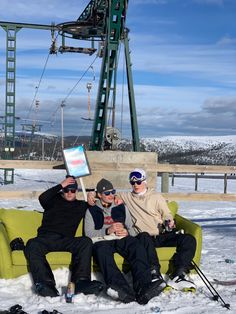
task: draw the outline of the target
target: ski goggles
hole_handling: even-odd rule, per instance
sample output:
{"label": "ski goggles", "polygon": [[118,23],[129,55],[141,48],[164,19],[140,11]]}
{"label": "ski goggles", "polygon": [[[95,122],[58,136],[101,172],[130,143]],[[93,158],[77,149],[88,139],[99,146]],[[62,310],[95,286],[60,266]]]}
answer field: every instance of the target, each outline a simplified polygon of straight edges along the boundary
{"label": "ski goggles", "polygon": [[129,178],[130,182],[137,181],[144,181],[146,179],[142,173],[135,171],[134,171],[130,173]]}
{"label": "ski goggles", "polygon": [[64,193],[68,193],[70,191],[72,193],[76,193],[76,189],[74,189],[64,188],[63,191]]}
{"label": "ski goggles", "polygon": [[116,194],[116,190],[114,188],[113,190],[101,192],[105,195],[108,196],[111,194],[114,195]]}

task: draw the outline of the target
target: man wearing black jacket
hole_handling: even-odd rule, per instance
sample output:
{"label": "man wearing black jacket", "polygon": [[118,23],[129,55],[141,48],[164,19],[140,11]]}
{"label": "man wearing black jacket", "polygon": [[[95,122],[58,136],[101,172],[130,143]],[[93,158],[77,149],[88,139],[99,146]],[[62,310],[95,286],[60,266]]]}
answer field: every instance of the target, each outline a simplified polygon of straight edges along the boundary
{"label": "man wearing black jacket", "polygon": [[87,203],[76,199],[77,182],[73,177],[69,176],[59,184],[47,190],[39,196],[39,201],[44,210],[42,223],[38,230],[37,237],[29,240],[26,245],[25,250],[25,255],[28,261],[30,271],[35,285],[35,289],[38,294],[42,296],[46,296],[55,297],[59,295],[52,271],[46,259],[46,254],[50,252],[57,252],[66,251],[72,253],[71,272],[71,280],[75,285],[75,293],[93,294],[98,294],[103,288],[102,283],[95,281],[91,281],[91,269],[92,241],[87,237],[75,237],[76,230],[81,220],[84,216],[87,207]]}

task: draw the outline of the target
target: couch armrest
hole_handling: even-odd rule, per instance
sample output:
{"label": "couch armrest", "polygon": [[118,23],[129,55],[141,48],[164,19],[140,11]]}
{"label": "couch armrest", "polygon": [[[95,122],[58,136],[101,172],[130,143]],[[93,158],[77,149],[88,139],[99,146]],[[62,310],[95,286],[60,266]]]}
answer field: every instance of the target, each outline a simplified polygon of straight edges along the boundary
{"label": "couch armrest", "polygon": [[12,276],[12,258],[10,246],[10,242],[5,228],[2,222],[0,220],[0,278],[8,278]]}
{"label": "couch armrest", "polygon": [[193,259],[195,263],[199,266],[201,257],[202,245],[202,230],[201,226],[195,223],[190,220],[183,217],[178,214],[177,213],[175,217],[176,221],[177,227],[178,230],[183,229],[186,234],[190,234],[196,238],[197,244],[195,255]]}

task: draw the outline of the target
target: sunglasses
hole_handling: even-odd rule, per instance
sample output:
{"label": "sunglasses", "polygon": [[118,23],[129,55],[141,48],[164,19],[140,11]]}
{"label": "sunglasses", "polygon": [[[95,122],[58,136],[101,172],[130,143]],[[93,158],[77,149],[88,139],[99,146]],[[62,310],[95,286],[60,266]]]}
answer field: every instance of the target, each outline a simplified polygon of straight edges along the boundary
{"label": "sunglasses", "polygon": [[63,191],[64,193],[68,193],[70,191],[72,193],[76,193],[76,189],[72,189],[64,188]]}
{"label": "sunglasses", "polygon": [[138,184],[136,185],[141,185],[144,180],[140,180],[136,181],[130,181],[130,184],[133,185]]}
{"label": "sunglasses", "polygon": [[110,191],[107,191],[103,192],[104,195],[109,196],[110,194],[114,195],[116,192],[116,190],[114,189]]}

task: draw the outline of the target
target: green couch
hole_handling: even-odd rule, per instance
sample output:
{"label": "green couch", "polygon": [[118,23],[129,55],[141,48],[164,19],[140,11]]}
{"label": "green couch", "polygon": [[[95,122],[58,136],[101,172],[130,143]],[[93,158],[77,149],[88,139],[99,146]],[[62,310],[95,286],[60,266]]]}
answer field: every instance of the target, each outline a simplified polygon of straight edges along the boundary
{"label": "green couch", "polygon": [[[14,239],[20,237],[24,240],[24,244],[29,239],[35,237],[37,232],[37,228],[40,226],[42,218],[42,213],[31,211],[12,209],[0,209],[0,278],[14,278],[27,273],[27,263],[23,253],[23,251],[11,251],[10,242]],[[176,220],[178,229],[184,229],[186,233],[192,234],[197,239],[197,248],[194,260],[199,266],[201,256],[202,242],[202,231],[200,226],[188,220],[177,214],[178,206],[176,202],[171,202],[168,204]],[[47,259],[53,270],[60,267],[68,267],[70,263],[71,253],[52,252],[52,253],[47,254]],[[171,264],[170,262],[175,252],[175,247],[168,248],[164,247],[165,248],[158,248],[157,251],[161,266],[161,271],[163,274],[167,272]],[[116,262],[120,269],[123,269],[124,261],[122,257],[115,253]],[[76,236],[80,236],[82,233],[82,222],[76,231]],[[96,265],[92,264],[92,270],[97,270]]]}

